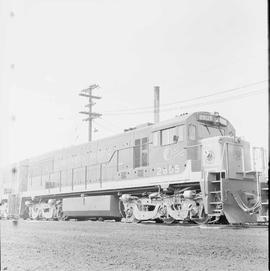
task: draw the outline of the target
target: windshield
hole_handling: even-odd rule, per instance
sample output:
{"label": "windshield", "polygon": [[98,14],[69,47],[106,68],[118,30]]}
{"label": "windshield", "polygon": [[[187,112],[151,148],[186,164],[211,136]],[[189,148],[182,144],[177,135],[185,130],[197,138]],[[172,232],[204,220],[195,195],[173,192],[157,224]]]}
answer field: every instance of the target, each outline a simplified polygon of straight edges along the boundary
{"label": "windshield", "polygon": [[223,128],[212,126],[206,125],[204,124],[200,124],[199,127],[198,131],[199,135],[200,138],[204,138],[208,137],[225,135],[225,132]]}

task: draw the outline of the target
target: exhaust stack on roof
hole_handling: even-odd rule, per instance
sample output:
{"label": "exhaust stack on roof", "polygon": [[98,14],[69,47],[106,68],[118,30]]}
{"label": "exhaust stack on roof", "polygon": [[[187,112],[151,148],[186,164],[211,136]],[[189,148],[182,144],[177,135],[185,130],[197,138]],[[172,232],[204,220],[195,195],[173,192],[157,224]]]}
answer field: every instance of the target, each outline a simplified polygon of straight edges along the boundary
{"label": "exhaust stack on roof", "polygon": [[159,110],[160,112],[159,106],[160,108],[160,100],[159,96],[160,90],[159,86],[155,86],[154,89],[154,123],[158,123],[160,121]]}

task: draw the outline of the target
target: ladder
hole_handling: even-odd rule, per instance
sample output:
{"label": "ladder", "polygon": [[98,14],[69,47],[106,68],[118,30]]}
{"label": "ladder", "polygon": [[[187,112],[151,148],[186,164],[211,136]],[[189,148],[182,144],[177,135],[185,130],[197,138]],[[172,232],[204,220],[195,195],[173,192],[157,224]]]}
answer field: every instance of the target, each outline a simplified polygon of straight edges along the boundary
{"label": "ladder", "polygon": [[209,172],[208,175],[208,190],[209,196],[208,200],[209,208],[208,208],[210,217],[211,216],[219,216],[223,214],[222,208],[223,202],[222,184],[222,180],[226,179],[225,178],[225,172]]}

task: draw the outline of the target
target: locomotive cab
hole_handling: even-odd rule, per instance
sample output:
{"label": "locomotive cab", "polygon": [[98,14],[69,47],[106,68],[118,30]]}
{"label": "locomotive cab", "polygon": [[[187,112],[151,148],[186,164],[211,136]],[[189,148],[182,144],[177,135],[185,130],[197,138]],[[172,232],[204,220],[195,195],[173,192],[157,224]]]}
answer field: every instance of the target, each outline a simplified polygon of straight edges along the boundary
{"label": "locomotive cab", "polygon": [[213,114],[208,113],[210,112],[199,112],[195,114],[187,121],[188,133],[188,142],[189,146],[192,143],[197,142],[198,139],[200,139],[218,136],[235,136],[235,130],[231,124],[224,118],[222,117],[216,112]]}
{"label": "locomotive cab", "polygon": [[222,117],[216,112],[212,114],[208,112],[197,112],[189,117],[186,122],[187,132],[186,136],[187,160],[191,160],[193,167],[194,171],[201,170],[200,166],[201,162],[200,148],[200,140],[205,138],[209,138],[219,136],[228,136],[235,137],[235,130],[231,124],[224,118]]}

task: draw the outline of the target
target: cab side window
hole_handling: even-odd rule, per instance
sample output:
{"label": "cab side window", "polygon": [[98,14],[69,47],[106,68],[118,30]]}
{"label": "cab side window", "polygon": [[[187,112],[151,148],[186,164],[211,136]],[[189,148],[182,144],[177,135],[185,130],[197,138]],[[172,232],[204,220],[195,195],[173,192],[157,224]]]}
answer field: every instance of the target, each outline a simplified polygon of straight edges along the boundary
{"label": "cab side window", "polygon": [[196,138],[196,126],[192,124],[191,123],[188,127],[188,138],[191,140],[195,140]]}
{"label": "cab side window", "polygon": [[185,127],[184,125],[180,125],[180,126],[173,127],[164,129],[160,131],[157,131],[153,133],[153,145],[156,146],[162,145],[163,146],[165,145],[176,144],[176,143],[184,141],[185,137]]}
{"label": "cab side window", "polygon": [[167,145],[177,143],[176,127],[171,128],[165,129],[161,131],[161,145]]}

